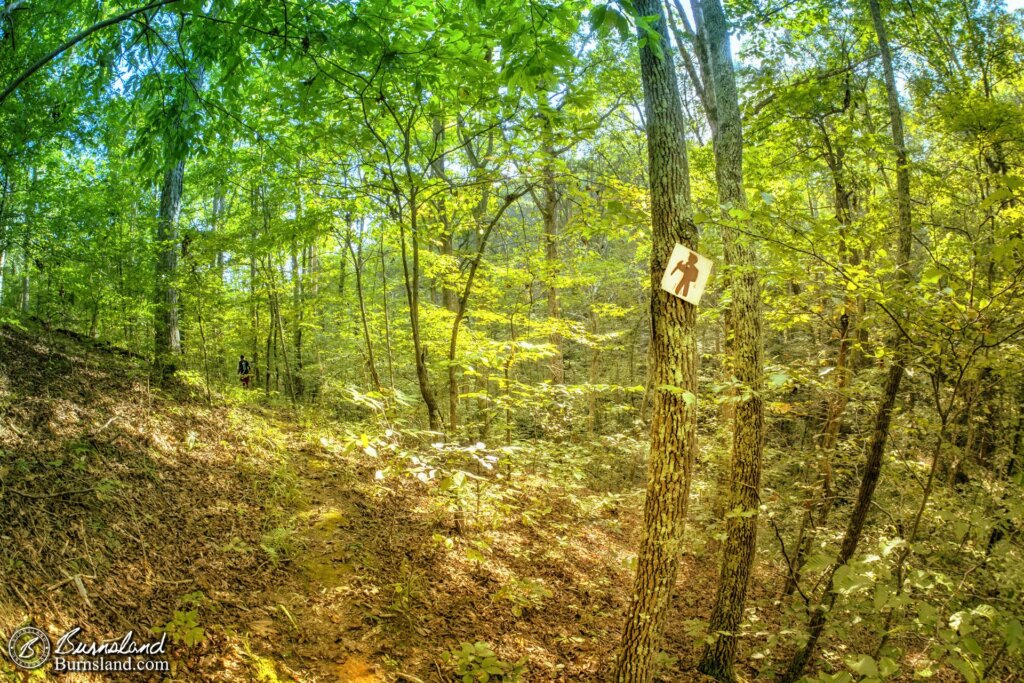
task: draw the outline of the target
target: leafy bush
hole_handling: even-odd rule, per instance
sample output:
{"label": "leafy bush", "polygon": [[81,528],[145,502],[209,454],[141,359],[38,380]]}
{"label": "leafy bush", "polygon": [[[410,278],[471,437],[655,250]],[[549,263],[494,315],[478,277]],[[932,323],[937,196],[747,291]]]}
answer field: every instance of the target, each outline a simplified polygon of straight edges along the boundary
{"label": "leafy bush", "polygon": [[500,681],[504,683],[517,683],[526,671],[526,662],[525,657],[514,663],[499,660],[489,645],[483,642],[469,643],[464,642],[458,647],[442,655],[442,659],[460,678],[463,683],[486,683],[490,681]]}

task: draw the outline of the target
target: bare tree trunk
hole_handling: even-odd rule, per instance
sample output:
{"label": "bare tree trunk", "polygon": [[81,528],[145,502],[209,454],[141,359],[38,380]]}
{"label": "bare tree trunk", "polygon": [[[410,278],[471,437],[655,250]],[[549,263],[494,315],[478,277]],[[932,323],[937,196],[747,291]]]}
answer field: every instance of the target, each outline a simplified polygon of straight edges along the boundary
{"label": "bare tree trunk", "polygon": [[[882,630],[882,636],[873,656],[878,659],[886,645],[891,634],[890,629],[898,610],[899,600],[906,588],[906,564],[909,559],[920,528],[920,524],[935,484],[936,475],[940,462],[944,443],[946,438],[949,410],[944,411],[938,389],[942,380],[933,375],[932,380],[936,389],[936,406],[940,419],[940,428],[932,454],[932,461],[919,505],[904,543],[897,556],[894,569],[896,599],[887,610]],[[956,396],[955,389],[949,403],[951,409]]]}
{"label": "bare tree trunk", "polygon": [[3,171],[3,181],[0,185],[0,308],[3,308],[3,300],[5,284],[5,268],[8,248],[9,246],[7,227],[7,208],[9,205],[9,197],[13,190],[13,186],[6,171]]}
{"label": "bare tree trunk", "polygon": [[[476,272],[482,259],[491,232],[509,206],[528,190],[507,196],[495,215],[482,231],[481,228],[490,203],[491,188],[489,183],[483,182],[480,197],[472,212],[476,229],[473,233],[480,235],[476,242],[476,251],[471,263],[466,285],[458,298],[445,299],[445,306],[455,314],[449,341],[448,366],[449,428],[454,437],[459,421],[459,368],[456,361],[460,326],[466,312]],[[474,146],[472,140],[466,138],[462,140],[470,165],[477,174],[484,175],[487,170],[487,158],[493,149],[493,130],[488,139],[488,146],[483,156],[479,155],[480,148]],[[451,248],[451,231],[446,222],[446,234],[450,236],[447,248]],[[443,157],[440,161],[440,170],[443,178]],[[435,133],[438,128],[435,121]],[[459,125],[463,124],[460,118]]]}
{"label": "bare tree trunk", "polygon": [[595,438],[598,428],[599,398],[596,388],[599,372],[600,349],[597,343],[597,337],[599,333],[599,320],[597,315],[592,309],[591,314],[591,332],[594,336],[594,345],[591,351],[591,356],[589,366],[589,376],[588,381],[591,386],[587,396],[588,406],[588,434],[590,438]]}
{"label": "bare tree trunk", "polygon": [[293,406],[296,402],[296,395],[294,381],[289,362],[286,346],[286,336],[280,309],[280,296],[278,292],[274,290],[273,297],[273,314],[277,324],[277,338],[280,343],[281,355],[290,399]]}
{"label": "bare tree trunk", "polygon": [[305,296],[303,283],[305,263],[305,249],[293,244],[291,255],[292,295],[292,302],[294,313],[295,327],[293,331],[293,345],[295,349],[295,371],[294,375],[295,385],[294,389],[297,397],[301,397],[303,391],[302,386],[303,356],[303,313]]}
{"label": "bare tree trunk", "polygon": [[384,229],[382,226],[379,247],[379,253],[381,269],[381,280],[382,304],[384,323],[384,334],[388,368],[389,380],[389,386],[393,392],[395,388],[394,361],[391,340],[391,335],[387,280],[386,264],[384,246]]}
{"label": "bare tree trunk", "polygon": [[616,683],[647,683],[653,679],[653,661],[659,643],[677,573],[680,546],[684,530],[696,443],[696,307],[662,290],[659,284],[675,243],[679,242],[693,249],[697,248],[697,232],[691,218],[690,192],[684,131],[685,125],[664,13],[660,0],[637,0],[635,7],[640,16],[655,17],[650,26],[659,33],[661,55],[656,54],[644,30],[638,29],[641,71],[645,100],[653,239],[651,257],[651,315],[650,378],[653,407],[648,479],[643,529],[632,598],[626,617],[621,648],[612,677]]}
{"label": "bare tree trunk", "polygon": [[512,370],[515,362],[515,358],[517,347],[517,337],[514,323],[515,309],[509,314],[509,354],[504,364],[503,369],[505,408],[504,412],[505,424],[505,445],[512,445],[512,428],[511,413],[512,397],[511,384]]}
{"label": "bare tree trunk", "polygon": [[266,364],[265,383],[264,387],[265,393],[265,397],[269,398],[271,387],[271,382],[273,381],[277,363],[276,352],[276,327],[270,291],[270,284],[266,279],[270,273],[269,256],[268,259],[268,264],[265,269],[266,273],[264,277],[264,286],[267,296],[267,321],[268,325],[266,341]]}
{"label": "bare tree trunk", "polygon": [[157,247],[156,278],[154,296],[154,333],[154,371],[157,382],[163,382],[175,369],[174,356],[179,355],[181,351],[179,323],[178,294],[174,281],[177,269],[178,239],[178,226],[181,204],[185,163],[182,158],[169,165],[165,172],[161,193],[160,209],[157,224]]}
{"label": "bare tree trunk", "polygon": [[193,267],[192,272],[193,279],[196,285],[196,305],[197,321],[199,329],[205,382],[205,391],[207,404],[212,404],[212,399],[211,386],[212,380],[208,356],[207,339],[205,331],[202,301],[201,283],[199,275]]}
{"label": "bare tree trunk", "polygon": [[266,366],[264,390],[265,392],[265,397],[269,397],[273,375],[273,370],[272,366],[275,361],[274,357],[276,346],[273,342],[276,329],[273,322],[273,314],[269,304],[269,297],[268,300],[268,308],[269,324],[266,341]]}
{"label": "bare tree trunk", "polygon": [[731,319],[733,332],[732,371],[740,387],[735,408],[732,455],[726,518],[726,540],[723,547],[719,582],[708,628],[712,642],[705,647],[697,669],[721,681],[732,681],[738,631],[742,619],[749,580],[755,558],[762,454],[764,441],[763,398],[763,349],[759,274],[752,245],[729,225],[729,209],[746,209],[746,199],[743,184],[742,127],[725,14],[719,0],[701,0],[701,6],[711,81],[704,84],[706,90],[712,90],[716,105],[718,125],[714,143],[718,197],[726,213],[722,231],[732,293]]}
{"label": "bare tree trunk", "polygon": [[260,377],[260,368],[258,360],[260,347],[259,340],[259,314],[258,301],[256,295],[256,282],[257,272],[254,254],[250,255],[249,282],[250,315],[251,331],[251,346],[252,368],[255,378],[255,384],[259,385]]}
{"label": "bare tree trunk", "polygon": [[[293,307],[295,326],[293,332],[293,343],[295,350],[295,368],[293,378],[294,383],[293,390],[296,399],[301,398],[305,392],[304,381],[304,322],[306,299],[305,282],[308,271],[307,252],[305,245],[293,243],[291,257]],[[304,211],[304,198],[301,188],[297,192],[296,211],[296,220],[300,226],[300,230]]]}
{"label": "bare tree trunk", "polygon": [[0,308],[3,308],[4,274],[4,267],[7,263],[7,249],[9,245],[7,230],[7,208],[9,205],[9,197],[13,188],[9,175],[2,167],[0,169],[3,173],[3,181],[0,185]]}
{"label": "bare tree trunk", "polygon": [[353,261],[356,284],[356,290],[360,312],[364,342],[366,347],[368,368],[373,386],[377,391],[381,391],[383,386],[376,367],[373,345],[368,323],[362,281],[362,272],[363,268],[362,253],[361,230],[358,248],[353,244],[353,238],[351,228],[346,235],[346,243]]}
{"label": "bare tree trunk", "polygon": [[442,429],[442,421],[436,398],[430,381],[427,363],[427,349],[422,340],[420,325],[420,309],[419,305],[420,285],[419,250],[417,193],[414,188],[410,193],[409,204],[410,227],[412,247],[412,262],[410,270],[404,225],[400,225],[401,235],[401,249],[415,358],[415,364],[419,388],[427,410],[429,430],[437,432]]}
{"label": "bare tree trunk", "polygon": [[[22,264],[19,308],[22,313],[27,315],[30,311],[31,297],[31,254],[29,234],[27,230],[22,236]],[[25,213],[31,213],[25,218],[29,225],[35,224],[37,210],[35,204],[30,204]],[[31,168],[28,191],[34,195],[36,183],[36,168]]]}
{"label": "bare tree trunk", "polygon": [[[439,252],[450,265],[454,260],[454,237],[451,216],[448,210],[445,193],[441,193],[437,201],[437,206],[442,224]],[[445,169],[445,157],[443,152],[446,142],[445,126],[444,119],[436,115],[431,121],[434,146],[433,160],[431,164],[431,170],[438,179],[447,181]],[[443,278],[440,284],[441,292],[441,302],[445,309],[455,312],[457,304],[456,294]]]}
{"label": "bare tree trunk", "polygon": [[[848,401],[848,392],[855,364],[853,343],[856,337],[856,321],[862,318],[861,311],[863,303],[846,293],[843,310],[839,319],[839,342],[833,374],[834,385],[825,402],[825,423],[816,445],[821,486],[819,499],[809,502],[794,544],[795,552],[791,561],[792,571],[788,573],[783,595],[792,595],[801,580],[801,568],[813,545],[817,529],[824,527],[830,515],[835,494],[832,460],[838,441],[842,420]],[[834,199],[839,241],[838,248],[840,265],[855,264],[859,261],[854,251],[849,248],[849,231],[853,222],[853,191],[846,178],[845,148],[831,137],[824,121],[819,121],[818,126],[821,131],[824,157],[829,167],[833,182]]]}
{"label": "bare tree trunk", "polygon": [[[557,279],[562,266],[558,253],[558,240],[561,218],[559,189],[555,171],[555,152],[551,119],[547,115],[543,127],[545,163],[543,175],[541,215],[543,220],[545,253],[545,273],[547,280],[547,300],[549,324],[557,326],[559,324],[560,310]],[[553,384],[564,384],[563,338],[556,326],[549,335],[549,342],[555,351],[549,361],[550,378]]]}
{"label": "bare tree trunk", "polygon": [[[827,618],[836,601],[836,595],[833,591],[836,570],[848,562],[856,552],[880,475],[893,410],[904,373],[909,353],[905,336],[897,334],[895,356],[888,372],[882,399],[876,414],[874,429],[867,446],[866,460],[856,501],[835,562],[827,572],[822,602],[814,611],[809,623],[807,644],[796,653],[782,679],[783,683],[792,683],[800,678],[826,625]],[[912,241],[910,178],[901,111],[886,27],[877,0],[868,0],[872,20],[879,45],[886,88],[891,130],[896,160],[898,247],[898,279],[902,287],[909,288],[912,280],[910,265]]]}
{"label": "bare tree trunk", "polygon": [[23,240],[22,249],[23,258],[19,308],[22,313],[28,314],[30,310],[30,267],[31,259],[29,249],[29,243],[27,237]]}

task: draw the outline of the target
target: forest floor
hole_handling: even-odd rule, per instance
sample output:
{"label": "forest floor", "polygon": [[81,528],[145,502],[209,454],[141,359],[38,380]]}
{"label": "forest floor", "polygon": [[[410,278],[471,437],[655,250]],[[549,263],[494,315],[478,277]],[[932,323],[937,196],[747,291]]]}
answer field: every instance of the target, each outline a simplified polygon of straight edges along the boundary
{"label": "forest floor", "polygon": [[[601,493],[540,476],[520,475],[496,488],[482,469],[461,516],[428,473],[413,477],[402,463],[419,462],[396,432],[362,433],[360,425],[261,404],[257,393],[210,401],[196,388],[181,383],[162,391],[150,387],[144,361],[63,333],[26,332],[3,327],[0,336],[0,634],[31,622],[57,636],[76,625],[95,638],[119,637],[128,630],[147,635],[169,631],[174,680],[231,681],[456,681],[444,654],[464,643],[487,642],[508,666],[525,657],[527,681],[601,681],[612,659],[631,585],[643,492]],[[693,553],[684,556],[661,680],[691,680],[699,622],[711,610],[716,563]],[[752,589],[760,598],[777,576],[767,568]],[[1,658],[0,679],[21,680],[10,662]],[[96,674],[65,674],[64,681],[108,680]]]}

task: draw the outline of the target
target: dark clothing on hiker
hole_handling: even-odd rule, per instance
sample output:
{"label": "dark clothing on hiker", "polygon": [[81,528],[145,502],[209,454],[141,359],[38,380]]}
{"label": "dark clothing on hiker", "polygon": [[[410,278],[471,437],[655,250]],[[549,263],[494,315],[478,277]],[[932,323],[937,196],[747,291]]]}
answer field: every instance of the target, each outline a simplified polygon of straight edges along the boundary
{"label": "dark clothing on hiker", "polygon": [[248,388],[250,381],[250,363],[242,357],[238,364],[237,373],[240,375],[242,384],[244,388]]}

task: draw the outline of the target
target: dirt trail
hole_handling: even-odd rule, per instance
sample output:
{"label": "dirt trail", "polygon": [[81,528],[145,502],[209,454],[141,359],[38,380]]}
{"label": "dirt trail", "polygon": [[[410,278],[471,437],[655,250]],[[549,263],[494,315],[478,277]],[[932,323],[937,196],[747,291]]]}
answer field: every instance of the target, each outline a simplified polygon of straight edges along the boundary
{"label": "dirt trail", "polygon": [[291,571],[276,585],[268,588],[261,597],[267,617],[248,624],[250,636],[257,640],[281,673],[298,680],[347,681],[354,683],[370,683],[389,680],[375,663],[374,627],[365,624],[359,605],[360,578],[353,520],[359,518],[366,503],[354,495],[350,474],[339,463],[319,458],[307,450],[298,450],[296,468],[300,476],[301,503],[293,516],[295,536],[292,540]]}
{"label": "dirt trail", "polygon": [[[86,339],[0,329],[0,636],[31,622],[56,637],[76,624],[96,639],[118,637],[126,631],[171,634],[174,681],[431,682],[454,680],[441,655],[463,643],[486,642],[506,661],[527,660],[526,681],[600,681],[612,655],[631,577],[629,558],[636,539],[639,499],[608,497],[522,473],[498,486],[477,485],[467,501],[465,529],[459,532],[450,499],[438,492],[436,481],[419,481],[406,471],[415,451],[397,435],[371,434],[371,448],[357,427],[262,406],[254,395],[207,405],[204,392],[181,383],[160,392],[149,386],[144,361],[94,347]],[[688,559],[680,579],[686,615],[705,611],[712,568]],[[680,662],[693,656],[680,624],[670,636]],[[68,683],[119,679],[74,673],[60,678]],[[0,680],[20,680],[11,663],[0,658]],[[669,659],[664,679],[679,680]]]}

